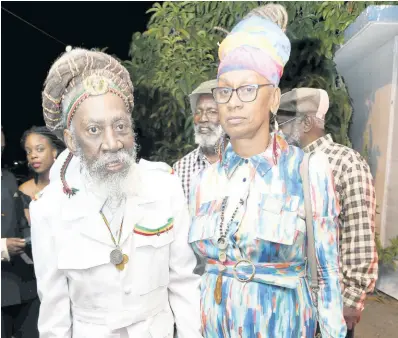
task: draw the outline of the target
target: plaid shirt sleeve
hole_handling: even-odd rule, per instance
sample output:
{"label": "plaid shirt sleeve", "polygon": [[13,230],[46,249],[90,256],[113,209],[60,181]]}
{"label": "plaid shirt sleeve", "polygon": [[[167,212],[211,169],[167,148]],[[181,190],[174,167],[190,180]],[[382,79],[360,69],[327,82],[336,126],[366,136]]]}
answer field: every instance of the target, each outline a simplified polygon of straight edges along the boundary
{"label": "plaid shirt sleeve", "polygon": [[368,165],[357,160],[353,160],[349,165],[346,171],[342,173],[343,192],[342,211],[342,220],[341,251],[342,269],[344,289],[343,293],[344,303],[345,306],[355,308],[362,310],[364,306],[364,301],[366,297],[366,293],[373,291],[377,279],[378,265],[378,258],[375,243],[374,232],[375,234],[375,216],[376,204],[375,191],[373,183],[373,179]]}

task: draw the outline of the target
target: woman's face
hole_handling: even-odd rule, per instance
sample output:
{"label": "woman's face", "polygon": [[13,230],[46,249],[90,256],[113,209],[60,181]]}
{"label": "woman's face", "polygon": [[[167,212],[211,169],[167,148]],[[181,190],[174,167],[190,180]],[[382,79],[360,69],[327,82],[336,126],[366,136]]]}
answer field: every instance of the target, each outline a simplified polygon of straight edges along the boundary
{"label": "woman's face", "polygon": [[[226,133],[232,139],[252,139],[260,129],[264,129],[268,134],[269,130],[269,117],[270,111],[276,112],[279,106],[280,94],[280,89],[272,86],[260,86],[258,90],[256,99],[251,102],[242,102],[238,97],[236,91],[234,91],[228,103],[222,104],[218,104],[221,125]],[[256,84],[261,85],[270,83],[268,80],[257,73],[249,70],[240,70],[228,72],[220,76],[218,83],[218,87],[227,87],[236,89],[242,86]]]}
{"label": "woman's face", "polygon": [[33,133],[28,136],[25,141],[25,149],[27,156],[28,163],[33,170],[38,174],[44,173],[50,169],[55,160],[57,153],[50,143],[48,139],[42,135]]}

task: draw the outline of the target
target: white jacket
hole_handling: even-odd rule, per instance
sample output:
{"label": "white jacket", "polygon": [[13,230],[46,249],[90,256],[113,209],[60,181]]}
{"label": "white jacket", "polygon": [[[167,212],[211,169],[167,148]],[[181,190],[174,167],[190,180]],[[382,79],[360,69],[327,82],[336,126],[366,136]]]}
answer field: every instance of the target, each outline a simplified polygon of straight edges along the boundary
{"label": "white jacket", "polygon": [[[138,167],[142,191],[138,196],[127,199],[120,245],[123,252],[129,255],[129,262],[121,273],[110,262],[109,254],[114,247],[108,231],[99,213],[99,207],[84,188],[77,173],[79,166],[75,158],[68,169],[67,182],[79,190],[76,195],[69,198],[62,191],[60,179],[53,179],[39,200],[31,203],[30,210],[32,225],[32,245],[41,307],[38,326],[41,338],[62,338],[66,337],[81,338],[113,338],[120,337],[155,338],[172,337],[175,322],[179,338],[191,338],[200,337],[200,311],[199,276],[192,274],[197,260],[188,244],[189,216],[181,185],[177,177],[169,173],[166,164],[141,161]],[[171,219],[174,225],[170,231],[158,235],[146,236],[134,232],[137,225],[150,229],[157,229]],[[58,169],[66,155],[62,154],[53,169]]]}

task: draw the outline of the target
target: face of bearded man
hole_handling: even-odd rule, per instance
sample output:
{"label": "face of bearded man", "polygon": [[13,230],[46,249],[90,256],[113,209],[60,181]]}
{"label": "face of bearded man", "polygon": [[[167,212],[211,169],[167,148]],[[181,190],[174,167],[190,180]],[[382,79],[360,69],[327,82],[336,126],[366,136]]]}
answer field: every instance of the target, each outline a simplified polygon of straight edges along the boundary
{"label": "face of bearded man", "polygon": [[208,153],[215,153],[215,147],[223,135],[224,135],[223,130],[219,122],[219,118],[218,109],[216,102],[211,94],[203,94],[198,99],[194,116],[195,143],[197,144]]}
{"label": "face of bearded man", "polygon": [[131,118],[127,111],[122,100],[113,94],[108,94],[101,96],[90,97],[83,102],[77,111],[72,121],[72,132],[68,131],[65,135],[65,140],[69,148],[80,160],[82,168],[82,173],[90,190],[104,197],[114,199],[122,198],[131,193],[133,185],[132,176],[135,171],[136,153],[136,147]]}

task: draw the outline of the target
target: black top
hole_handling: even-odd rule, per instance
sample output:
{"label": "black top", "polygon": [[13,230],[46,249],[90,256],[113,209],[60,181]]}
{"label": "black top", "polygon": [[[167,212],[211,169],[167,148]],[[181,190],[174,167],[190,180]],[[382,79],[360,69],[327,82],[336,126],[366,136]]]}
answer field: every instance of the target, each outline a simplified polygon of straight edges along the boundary
{"label": "black top", "polygon": [[30,196],[28,195],[27,195],[21,191],[19,191],[19,195],[20,194],[24,209],[29,209],[29,205],[32,200]]}
{"label": "black top", "polygon": [[[12,305],[19,304],[37,297],[36,282],[33,265],[29,265],[18,255],[12,256],[10,262],[5,261],[1,261],[1,307]],[[30,237],[30,227],[24,215],[24,205],[18,189],[16,178],[12,173],[6,170],[2,170],[1,183],[1,238],[26,238]],[[27,245],[25,251],[31,258],[31,247]]]}

